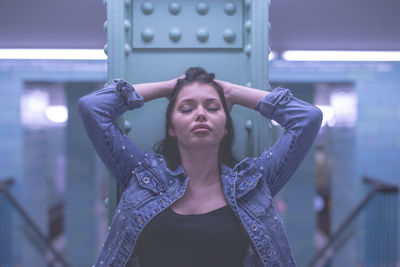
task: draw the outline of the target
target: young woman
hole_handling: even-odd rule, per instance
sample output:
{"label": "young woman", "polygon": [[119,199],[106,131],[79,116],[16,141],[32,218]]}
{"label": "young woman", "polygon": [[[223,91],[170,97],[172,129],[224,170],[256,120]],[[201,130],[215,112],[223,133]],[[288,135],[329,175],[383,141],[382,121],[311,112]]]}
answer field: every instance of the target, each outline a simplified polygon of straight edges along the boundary
{"label": "young woman", "polygon": [[[288,89],[276,88],[271,93],[214,79],[214,75],[201,68],[190,68],[183,77],[167,81],[132,85],[121,79],[115,80],[111,86],[82,97],[78,104],[78,110],[94,148],[124,190],[117,208],[107,237],[95,266],[125,266],[129,260],[139,259],[140,267],[172,266],[177,267],[229,267],[296,266],[282,223],[271,199],[287,182],[301,163],[316,136],[321,124],[322,114],[319,109],[292,96]],[[256,110],[269,119],[274,119],[286,130],[275,144],[258,157],[245,159],[238,163],[232,155],[233,129],[230,111],[235,104]],[[156,153],[145,153],[120,131],[114,120],[126,111],[141,107],[144,102],[165,96],[170,100],[166,113],[165,139],[155,148]]]}

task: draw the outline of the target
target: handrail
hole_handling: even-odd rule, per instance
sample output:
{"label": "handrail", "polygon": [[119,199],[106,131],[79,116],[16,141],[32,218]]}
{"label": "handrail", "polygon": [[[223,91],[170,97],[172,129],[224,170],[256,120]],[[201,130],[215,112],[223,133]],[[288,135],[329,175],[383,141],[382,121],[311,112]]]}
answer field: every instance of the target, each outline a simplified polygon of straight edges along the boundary
{"label": "handrail", "polygon": [[46,245],[50,250],[58,261],[65,267],[69,267],[69,266],[62,256],[55,250],[46,236],[42,233],[40,229],[25,210],[14,197],[10,194],[7,187],[15,183],[15,179],[10,177],[0,181],[0,194],[3,194],[10,202],[28,223],[32,228],[34,231]]}
{"label": "handrail", "polygon": [[368,203],[376,193],[380,192],[391,193],[398,193],[399,189],[398,186],[389,184],[385,182],[365,176],[362,179],[364,183],[372,184],[373,188],[354,209],[347,217],[344,221],[330,238],[324,247],[316,254],[308,265],[308,267],[322,266],[320,262],[322,260],[326,261],[332,258],[332,255],[324,257],[324,256],[328,250],[336,240],[343,232],[346,228]]}

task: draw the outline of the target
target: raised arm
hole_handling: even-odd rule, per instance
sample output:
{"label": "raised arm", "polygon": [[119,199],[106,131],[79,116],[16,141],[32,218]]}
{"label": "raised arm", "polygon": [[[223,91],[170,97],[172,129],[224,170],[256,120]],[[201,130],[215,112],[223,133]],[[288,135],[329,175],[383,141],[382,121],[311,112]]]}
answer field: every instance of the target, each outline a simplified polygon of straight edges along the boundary
{"label": "raised arm", "polygon": [[174,79],[169,81],[150,83],[137,84],[133,86],[121,79],[116,79],[109,87],[93,92],[81,98],[78,102],[78,110],[89,138],[92,144],[99,156],[107,167],[116,178],[119,184],[124,188],[127,186],[133,171],[144,157],[144,153],[138,146],[134,144],[130,138],[123,134],[115,122],[116,118],[128,110],[132,110],[141,107],[144,102],[160,97],[169,96],[177,79]]}
{"label": "raised arm", "polygon": [[227,98],[232,104],[239,104],[257,110],[266,118],[275,120],[285,129],[283,134],[272,147],[264,151],[256,160],[259,168],[263,170],[264,174],[263,176],[270,188],[272,196],[276,195],[279,191],[288,181],[297,169],[305,157],[311,146],[319,130],[322,120],[322,112],[314,106],[294,97],[288,89],[277,88],[270,93],[268,92],[243,86],[233,84],[226,82],[222,82],[223,87]]}

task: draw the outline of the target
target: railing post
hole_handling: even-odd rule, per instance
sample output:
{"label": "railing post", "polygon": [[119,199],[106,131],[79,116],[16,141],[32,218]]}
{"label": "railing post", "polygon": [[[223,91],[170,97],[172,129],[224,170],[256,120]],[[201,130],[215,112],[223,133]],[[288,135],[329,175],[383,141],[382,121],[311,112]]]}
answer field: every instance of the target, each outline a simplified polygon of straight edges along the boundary
{"label": "railing post", "polygon": [[365,260],[361,263],[367,266],[395,266],[397,259],[398,218],[398,186],[390,185],[382,181],[363,176],[363,182],[373,187],[370,191],[349,215],[340,226],[337,231],[333,234],[327,243],[315,256],[309,264],[308,267],[324,266],[329,262],[345,243],[336,244],[343,234],[352,224],[364,209],[366,213],[364,226],[365,230],[365,248]]}

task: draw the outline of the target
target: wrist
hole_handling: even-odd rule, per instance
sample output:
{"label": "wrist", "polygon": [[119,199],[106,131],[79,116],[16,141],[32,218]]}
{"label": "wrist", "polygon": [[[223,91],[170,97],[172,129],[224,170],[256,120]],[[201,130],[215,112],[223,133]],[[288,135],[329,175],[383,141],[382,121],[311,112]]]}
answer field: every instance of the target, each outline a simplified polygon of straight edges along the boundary
{"label": "wrist", "polygon": [[232,104],[239,104],[238,99],[241,92],[241,87],[240,85],[231,83],[227,88],[226,92],[227,96],[227,97]]}
{"label": "wrist", "polygon": [[167,80],[162,82],[165,93],[165,95],[164,96],[168,98],[171,95],[174,88],[176,84],[176,79],[170,79],[172,80]]}
{"label": "wrist", "polygon": [[234,84],[231,86],[230,95],[230,99],[232,103],[244,106],[249,108],[254,109],[259,100],[269,93],[266,91],[240,85]]}

